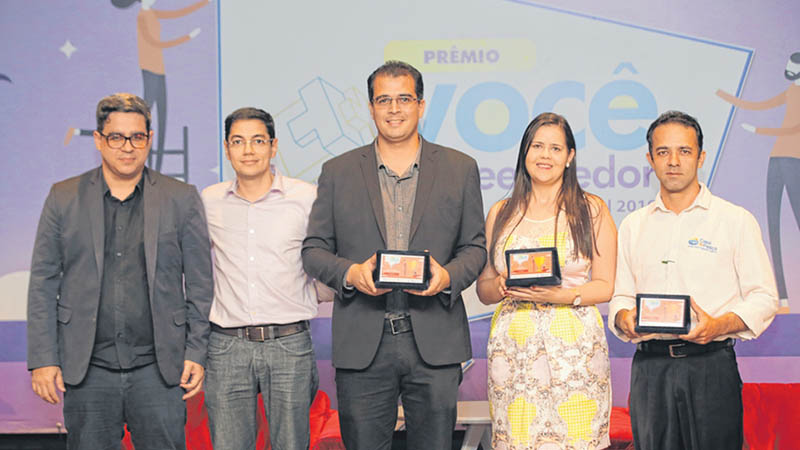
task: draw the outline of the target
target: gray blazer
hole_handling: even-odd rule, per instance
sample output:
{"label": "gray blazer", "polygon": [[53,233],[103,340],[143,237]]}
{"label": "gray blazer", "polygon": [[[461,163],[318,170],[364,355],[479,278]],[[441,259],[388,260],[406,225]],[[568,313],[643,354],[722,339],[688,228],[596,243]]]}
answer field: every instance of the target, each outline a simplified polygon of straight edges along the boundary
{"label": "gray blazer", "polygon": [[[61,367],[64,381],[69,384],[79,384],[85,376],[93,349],[100,296],[104,251],[104,220],[101,169],[97,168],[53,185],[45,202],[39,223],[33,252],[28,297],[27,324],[28,369],[54,365]],[[213,287],[209,239],[202,203],[195,187],[145,168],[143,194],[145,257],[157,363],[164,380],[171,385],[179,384],[185,358],[205,366],[209,328],[208,316],[213,296]]]}
{"label": "gray blazer", "polygon": [[[462,153],[422,140],[420,170],[409,239],[409,250],[427,250],[449,272],[451,279],[451,294],[441,293],[433,297],[409,296],[409,306],[415,341],[424,361],[433,366],[458,363],[471,358],[471,345],[467,317],[460,293],[476,279],[486,260],[483,211],[477,164],[472,158]],[[338,368],[363,369],[371,363],[381,339],[386,296],[372,297],[357,291],[347,296],[342,290],[345,273],[352,264],[363,262],[379,249],[385,249],[385,226],[374,144],[356,149],[327,161],[323,166],[319,181],[317,198],[311,211],[307,235],[303,245],[303,261],[306,272],[337,291],[333,313],[333,365]]]}

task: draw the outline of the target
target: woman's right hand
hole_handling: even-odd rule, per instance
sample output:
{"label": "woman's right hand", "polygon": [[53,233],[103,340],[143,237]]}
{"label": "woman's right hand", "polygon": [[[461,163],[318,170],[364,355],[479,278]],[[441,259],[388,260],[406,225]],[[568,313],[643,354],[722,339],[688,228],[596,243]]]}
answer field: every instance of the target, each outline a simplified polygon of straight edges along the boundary
{"label": "woman's right hand", "polygon": [[508,289],[506,283],[506,276],[503,274],[498,274],[495,279],[495,283],[497,284],[498,291],[502,299],[503,299],[509,296]]}

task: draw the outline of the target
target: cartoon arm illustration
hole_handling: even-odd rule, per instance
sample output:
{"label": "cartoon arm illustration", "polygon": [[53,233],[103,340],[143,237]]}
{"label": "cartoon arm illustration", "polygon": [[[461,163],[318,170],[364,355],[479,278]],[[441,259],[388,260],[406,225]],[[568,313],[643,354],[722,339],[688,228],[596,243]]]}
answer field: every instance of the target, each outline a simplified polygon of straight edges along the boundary
{"label": "cartoon arm illustration", "polygon": [[[789,127],[775,128],[767,128],[759,127],[754,129],[753,133],[764,135],[775,136],[786,136],[800,133],[800,123]],[[743,124],[742,123],[743,127],[748,124]]]}
{"label": "cartoon arm illustration", "polygon": [[190,33],[168,41],[161,41],[159,36],[155,35],[152,32],[148,24],[148,17],[142,15],[137,18],[137,26],[142,39],[152,46],[158,48],[168,48],[176,46],[186,42],[198,35],[200,31],[199,27],[193,29]]}
{"label": "cartoon arm illustration", "polygon": [[[786,91],[782,92],[770,99],[758,102],[754,101],[747,101],[736,97],[722,90],[717,90],[715,94],[725,101],[739,108],[751,110],[764,110],[774,108],[782,105],[786,103]],[[754,125],[747,123],[741,123],[742,128],[749,132],[762,135],[777,136],[783,136],[796,134],[800,132],[800,123],[790,127],[772,128],[755,127]]]}
{"label": "cartoon arm illustration", "polygon": [[189,41],[191,38],[189,34],[167,41],[162,41],[157,37],[152,34],[147,24],[146,18],[140,16],[137,20],[137,24],[141,37],[149,44],[154,47],[165,48],[173,47]]}
{"label": "cartoon arm illustration", "polygon": [[[167,41],[162,41],[159,34],[160,29],[157,22],[161,19],[173,19],[182,17],[192,13],[209,4],[211,0],[202,0],[184,8],[176,10],[165,10],[145,9],[144,2],[142,12],[137,19],[137,23],[138,33],[145,42],[152,47],[162,49],[176,46],[186,42],[195,37],[200,33],[201,29],[198,27],[192,30],[189,34]],[[156,30],[152,30],[155,26]]]}
{"label": "cartoon arm illustration", "polygon": [[782,92],[770,99],[763,101],[757,102],[740,99],[720,89],[716,91],[716,95],[723,99],[725,101],[739,108],[751,110],[764,110],[773,108],[785,104],[786,100],[786,91]]}
{"label": "cartoon arm illustration", "polygon": [[197,10],[210,3],[210,0],[201,0],[201,1],[181,9],[175,10],[154,10],[154,11],[159,19],[170,19],[179,18],[187,15]]}

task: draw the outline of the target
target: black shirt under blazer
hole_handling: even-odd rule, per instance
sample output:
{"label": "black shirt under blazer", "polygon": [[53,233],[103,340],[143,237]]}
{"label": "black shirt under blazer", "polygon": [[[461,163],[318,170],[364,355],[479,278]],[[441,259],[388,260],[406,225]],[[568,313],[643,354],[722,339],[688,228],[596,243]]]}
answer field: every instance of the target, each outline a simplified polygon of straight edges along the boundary
{"label": "black shirt under blazer", "polygon": [[[34,245],[28,296],[27,344],[29,369],[52,365],[61,366],[64,383],[75,385],[82,381],[87,371],[94,343],[104,261],[104,223],[102,170],[97,168],[78,176],[56,183],[50,190],[41,215]],[[210,254],[210,244],[203,205],[195,187],[145,168],[143,190],[145,259],[157,365],[166,383],[173,386],[179,383],[185,359],[205,365],[209,327],[208,317],[213,297],[213,282]]]}

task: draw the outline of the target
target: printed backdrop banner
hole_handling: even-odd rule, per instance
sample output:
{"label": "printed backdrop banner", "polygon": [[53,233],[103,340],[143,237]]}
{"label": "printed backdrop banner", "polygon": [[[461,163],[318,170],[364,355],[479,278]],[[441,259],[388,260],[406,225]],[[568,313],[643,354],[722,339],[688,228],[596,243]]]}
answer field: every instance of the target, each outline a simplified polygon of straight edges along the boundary
{"label": "printed backdrop banner", "polygon": [[[753,55],[751,49],[701,38],[524,3],[474,1],[382,3],[340,2],[318,5],[314,15],[299,34],[292,21],[279,21],[270,27],[274,35],[291,36],[291,45],[272,47],[268,59],[254,59],[252,53],[240,51],[254,39],[250,31],[274,6],[263,2],[229,2],[220,5],[221,102],[223,114],[247,102],[269,105],[276,114],[278,135],[281,140],[281,168],[290,175],[315,180],[322,161],[373,139],[366,97],[366,77],[384,58],[408,61],[424,74],[426,112],[421,131],[427,139],[465,151],[479,162],[486,210],[510,190],[522,132],[533,117],[541,112],[556,111],[568,117],[577,140],[578,173],[582,186],[606,199],[616,221],[655,198],[658,182],[643,156],[647,149],[645,135],[648,124],[666,109],[690,111],[703,125],[708,164],[702,174],[703,181],[711,181],[732,116],[732,107],[715,96],[716,89],[739,93]],[[283,14],[307,18],[308,5],[293,3],[282,6]],[[316,51],[322,42],[348,51]],[[324,20],[342,10],[354,12],[338,20]],[[487,7],[503,21],[486,22]],[[459,20],[442,21],[457,8]],[[709,65],[714,70],[691,70]]]}
{"label": "printed backdrop banner", "polygon": [[[790,128],[799,124],[785,123],[786,104],[761,110],[738,110],[724,100],[722,91],[755,103],[776,97],[792,84],[783,74],[790,55],[800,51],[800,30],[784,18],[800,15],[800,4],[791,0],[764,2],[655,2],[634,6],[623,0],[605,1],[413,0],[396,4],[358,0],[312,3],[245,0],[158,0],[149,11],[141,1],[120,8],[110,1],[95,2],[30,0],[0,2],[0,100],[0,130],[4,175],[0,180],[0,238],[3,250],[0,263],[0,432],[63,432],[61,407],[47,405],[32,394],[25,362],[26,294],[35,227],[50,184],[97,166],[100,160],[91,138],[96,102],[106,94],[124,91],[141,95],[153,104],[156,148],[167,152],[152,165],[201,188],[233,175],[221,148],[221,120],[239,106],[258,106],[274,114],[280,148],[274,163],[284,174],[315,182],[324,160],[373,141],[376,132],[368,111],[366,76],[388,58],[406,60],[424,73],[426,111],[419,130],[429,140],[464,151],[478,160],[485,210],[510,191],[521,134],[530,120],[541,111],[555,111],[567,117],[576,136],[578,176],[583,187],[605,199],[616,221],[655,198],[659,184],[645,160],[647,126],[662,111],[679,108],[697,117],[704,129],[707,158],[700,177],[713,192],[750,210],[760,222],[765,242],[785,274],[781,314],[761,339],[736,346],[744,382],[797,382],[800,371],[800,338],[797,334],[800,261],[800,212],[791,209],[799,194],[790,190],[773,202],[784,206],[777,215],[767,215],[767,169],[775,137],[746,132],[743,123],[765,128]],[[465,299],[470,316],[474,359],[467,364],[460,398],[486,399],[486,345],[492,308],[480,304],[471,288]],[[331,363],[330,304],[326,304],[311,325],[322,386],[336,404]],[[614,404],[626,404],[632,347],[609,336]]]}

